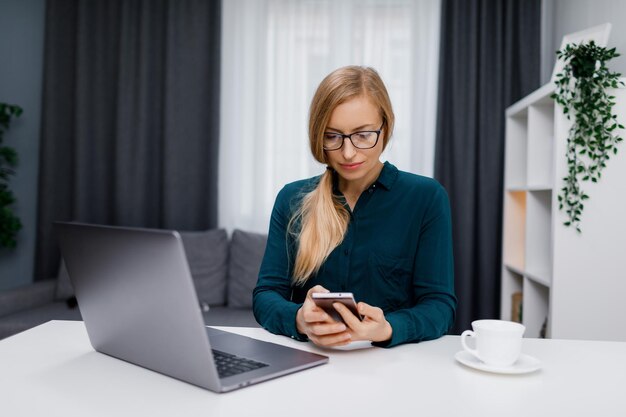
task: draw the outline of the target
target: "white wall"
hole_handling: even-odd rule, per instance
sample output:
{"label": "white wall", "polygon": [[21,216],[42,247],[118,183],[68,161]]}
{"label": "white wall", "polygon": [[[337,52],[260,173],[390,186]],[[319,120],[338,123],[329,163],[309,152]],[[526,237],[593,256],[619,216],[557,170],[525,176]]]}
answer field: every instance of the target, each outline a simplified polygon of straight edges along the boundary
{"label": "white wall", "polygon": [[10,183],[17,200],[16,211],[22,222],[23,227],[18,236],[18,247],[14,250],[0,249],[0,290],[11,288],[32,282],[33,274],[36,230],[37,190],[43,63],[45,12],[45,0],[0,0],[0,101],[21,106],[24,112],[18,119],[14,119],[11,128],[5,135],[5,143],[15,148],[18,153],[19,161],[16,176],[12,177]]}
{"label": "white wall", "polygon": [[612,60],[609,66],[612,70],[620,72],[626,77],[626,21],[626,1],[620,0],[543,0],[542,49],[542,61],[541,76],[542,84],[549,82],[556,57],[555,53],[559,48],[564,35],[578,31],[607,22],[612,24],[608,47],[616,47],[621,56]]}

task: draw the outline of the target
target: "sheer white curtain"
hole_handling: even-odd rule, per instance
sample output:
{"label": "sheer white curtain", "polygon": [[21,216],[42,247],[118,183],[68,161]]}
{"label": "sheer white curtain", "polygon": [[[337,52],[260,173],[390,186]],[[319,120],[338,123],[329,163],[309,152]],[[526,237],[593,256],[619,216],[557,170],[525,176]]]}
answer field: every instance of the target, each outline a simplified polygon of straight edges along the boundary
{"label": "sheer white curtain", "polygon": [[403,170],[431,176],[433,171],[440,16],[440,0],[228,0],[223,2],[219,193],[219,225],[231,230],[236,228],[267,233],[271,210],[277,192],[288,182],[320,174],[324,169],[309,153],[307,134],[309,104],[315,89],[324,76],[338,67],[351,64],[372,66],[379,72],[389,91],[396,116],[396,126],[390,145],[382,157]]}

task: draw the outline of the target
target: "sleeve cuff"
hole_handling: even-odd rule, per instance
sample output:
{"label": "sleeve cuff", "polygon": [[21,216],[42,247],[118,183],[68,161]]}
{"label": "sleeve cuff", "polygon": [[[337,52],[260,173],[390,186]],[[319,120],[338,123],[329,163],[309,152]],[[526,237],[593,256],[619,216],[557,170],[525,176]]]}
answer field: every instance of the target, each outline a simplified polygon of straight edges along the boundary
{"label": "sleeve cuff", "polygon": [[392,336],[389,340],[381,342],[372,342],[372,345],[379,347],[386,348],[394,347],[407,341],[407,333],[406,322],[399,317],[393,313],[389,313],[385,318],[390,324],[392,328]]}
{"label": "sleeve cuff", "polygon": [[284,322],[289,323],[286,334],[287,334],[293,339],[304,342],[308,341],[308,337],[304,334],[299,333],[297,329],[296,320],[297,312],[301,307],[303,303],[295,304],[290,304],[290,305],[286,313],[288,317]]}

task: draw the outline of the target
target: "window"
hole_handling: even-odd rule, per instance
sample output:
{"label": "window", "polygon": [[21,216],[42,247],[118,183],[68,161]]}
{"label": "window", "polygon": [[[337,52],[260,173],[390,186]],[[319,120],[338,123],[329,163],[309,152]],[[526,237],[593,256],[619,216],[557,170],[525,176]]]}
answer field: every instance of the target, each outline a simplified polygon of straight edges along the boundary
{"label": "window", "polygon": [[273,203],[277,192],[288,182],[320,174],[325,169],[310,156],[307,133],[309,104],[315,89],[324,76],[338,67],[352,64],[372,66],[380,73],[388,88],[396,116],[396,126],[391,142],[381,159],[390,161],[400,169],[432,176],[434,151],[440,8],[439,0],[343,0],[230,0],[223,3],[220,181],[220,226],[266,232]]}

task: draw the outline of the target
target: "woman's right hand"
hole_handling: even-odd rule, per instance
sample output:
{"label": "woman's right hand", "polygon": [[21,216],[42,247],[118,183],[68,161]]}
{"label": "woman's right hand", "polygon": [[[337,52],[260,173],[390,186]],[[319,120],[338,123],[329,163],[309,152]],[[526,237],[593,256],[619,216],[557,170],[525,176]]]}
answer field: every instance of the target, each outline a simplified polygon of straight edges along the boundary
{"label": "woman's right hand", "polygon": [[318,285],[309,290],[302,306],[298,311],[296,317],[296,323],[298,332],[306,335],[311,341],[317,345],[327,347],[348,345],[351,341],[351,336],[345,324],[333,320],[324,310],[317,306],[313,300],[311,295],[316,292],[330,292],[322,286]]}

